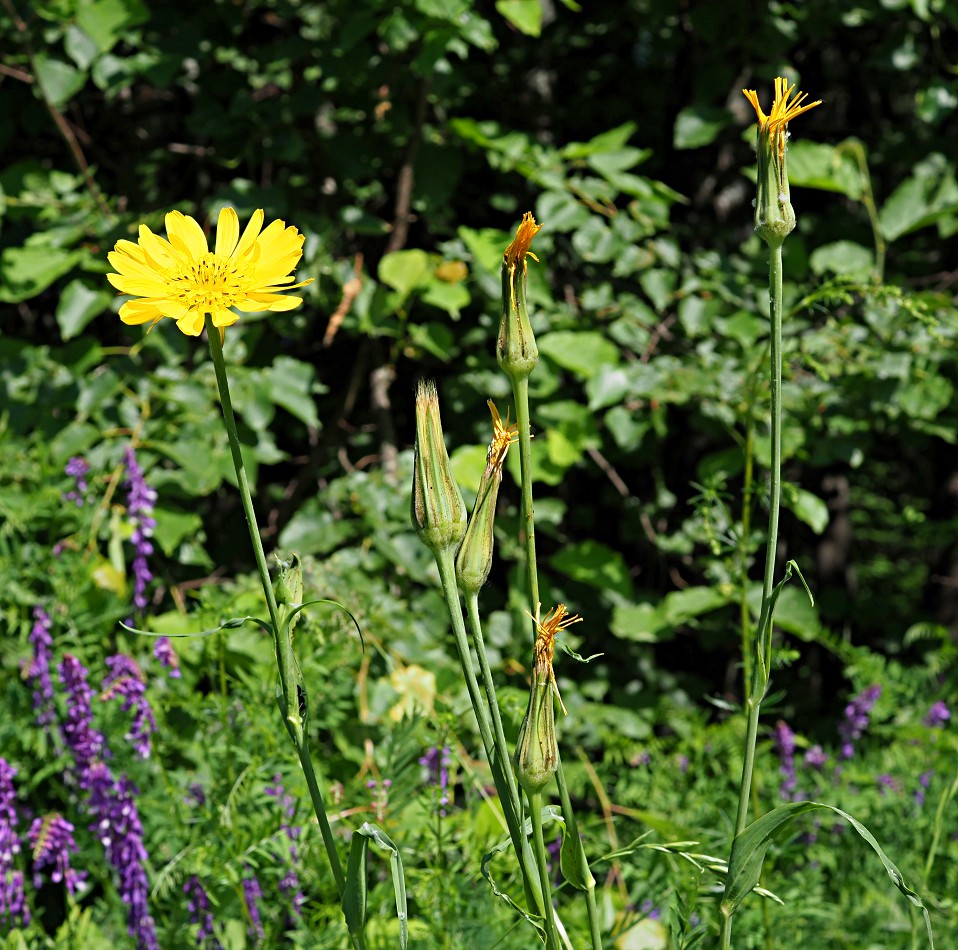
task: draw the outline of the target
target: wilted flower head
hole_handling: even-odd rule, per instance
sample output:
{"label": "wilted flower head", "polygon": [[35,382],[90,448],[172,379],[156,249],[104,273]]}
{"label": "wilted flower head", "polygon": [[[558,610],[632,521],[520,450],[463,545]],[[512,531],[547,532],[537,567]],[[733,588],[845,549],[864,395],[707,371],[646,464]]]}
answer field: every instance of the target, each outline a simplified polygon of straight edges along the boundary
{"label": "wilted flower head", "polygon": [[755,110],[758,120],[757,143],[758,173],[758,192],[755,207],[755,230],[768,244],[780,244],[795,227],[795,214],[790,202],[790,195],[786,164],[787,123],[820,104],[821,100],[806,104],[807,94],[799,92],[782,76],[775,79],[775,95],[770,113],[766,115],[760,106],[756,90],[744,89],[743,93]]}
{"label": "wilted flower head", "polygon": [[213,324],[221,330],[237,321],[236,309],[244,313],[291,310],[303,303],[300,296],[286,296],[284,292],[310,283],[312,279],[293,284],[293,272],[301,257],[304,236],[278,219],[263,229],[264,210],[256,210],[241,235],[236,210],[226,207],[219,212],[214,250],[210,251],[205,234],[196,220],[175,210],[165,216],[167,240],[153,233],[147,226],[141,224],[137,243],[121,239],[107,258],[117,272],[106,276],[119,292],[134,297],[119,308],[122,322],[135,325],[149,322],[151,327],[163,317],[174,319],[182,333],[198,337],[204,326],[205,314],[211,314]]}
{"label": "wilted flower head", "polygon": [[514,239],[505,250],[501,272],[502,290],[501,318],[497,347],[497,358],[500,366],[513,380],[527,378],[538,363],[538,350],[529,319],[525,300],[527,266],[526,256],[539,260],[530,250],[531,242],[542,226],[536,223],[532,214],[527,212],[523,217]]}
{"label": "wilted flower head", "polygon": [[419,381],[416,400],[416,434],[411,512],[411,520],[420,540],[436,554],[453,553],[457,550],[465,532],[467,518],[465,504],[452,472],[444,440],[436,385],[430,381]]}
{"label": "wilted flower head", "polygon": [[515,760],[517,778],[521,786],[529,793],[538,792],[549,782],[558,765],[558,747],[555,733],[553,696],[558,700],[563,712],[567,712],[561,699],[553,670],[554,647],[556,634],[583,619],[577,615],[569,616],[565,604],[560,604],[540,621],[534,618],[537,634],[534,646],[534,663],[530,696],[526,714],[520,729],[516,747]]}
{"label": "wilted flower head", "polygon": [[517,426],[509,424],[508,413],[504,423],[492,400],[487,400],[493,422],[493,436],[488,449],[486,463],[467,530],[456,559],[457,576],[461,589],[467,593],[476,593],[485,583],[491,569],[494,544],[493,530],[497,499],[502,476],[502,468],[509,447],[517,438]]}

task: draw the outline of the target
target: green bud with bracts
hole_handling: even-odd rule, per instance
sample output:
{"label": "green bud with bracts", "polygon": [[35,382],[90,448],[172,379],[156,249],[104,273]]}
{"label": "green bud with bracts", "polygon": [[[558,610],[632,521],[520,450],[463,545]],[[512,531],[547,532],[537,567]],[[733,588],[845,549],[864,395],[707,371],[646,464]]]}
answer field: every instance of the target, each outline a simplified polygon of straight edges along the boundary
{"label": "green bud with bracts", "polygon": [[518,228],[515,239],[510,243],[505,252],[501,271],[502,289],[501,321],[497,345],[497,359],[501,368],[514,381],[528,377],[538,363],[539,354],[529,319],[526,303],[526,256],[539,260],[529,249],[533,238],[542,227],[536,224],[533,214],[526,212]]}
{"label": "green bud with bracts", "polygon": [[492,400],[487,400],[492,415],[494,432],[488,449],[486,464],[481,480],[473,510],[464,538],[456,559],[457,581],[464,594],[476,594],[485,583],[491,569],[494,545],[493,531],[498,492],[502,477],[502,469],[509,446],[517,439],[517,427],[509,424],[508,414],[504,424]]}
{"label": "green bud with bracts", "polygon": [[808,94],[794,93],[795,85],[789,86],[786,79],[779,77],[775,81],[775,95],[770,115],[766,116],[761,107],[755,90],[742,90],[756,112],[758,119],[756,152],[758,169],[757,180],[757,197],[755,205],[755,230],[769,245],[780,244],[796,225],[795,214],[791,204],[786,162],[787,125],[791,120],[820,104],[821,100],[803,105]]}
{"label": "green bud with bracts", "polygon": [[421,541],[437,555],[444,553],[455,554],[465,533],[467,520],[466,506],[458,486],[452,474],[443,436],[436,385],[430,381],[420,381],[416,398],[416,434],[411,511],[412,523]]}
{"label": "green bud with bracts", "polygon": [[521,787],[529,794],[536,794],[549,783],[558,766],[559,754],[555,729],[554,700],[558,700],[564,714],[566,710],[559,694],[553,670],[554,645],[556,633],[583,619],[577,615],[568,616],[565,604],[559,604],[554,610],[549,612],[541,622],[534,618],[537,634],[534,649],[534,663],[528,708],[519,732],[514,759],[517,779]]}

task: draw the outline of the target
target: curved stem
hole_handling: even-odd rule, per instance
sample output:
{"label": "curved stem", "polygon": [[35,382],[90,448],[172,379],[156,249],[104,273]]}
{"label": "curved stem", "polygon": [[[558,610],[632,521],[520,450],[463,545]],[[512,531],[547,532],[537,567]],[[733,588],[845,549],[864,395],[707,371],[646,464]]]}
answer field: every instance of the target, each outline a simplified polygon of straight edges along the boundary
{"label": "curved stem", "polygon": [[[771,660],[772,626],[772,596],[777,550],[781,488],[781,445],[782,423],[781,389],[782,375],[782,244],[770,243],[769,279],[771,302],[771,350],[770,363],[771,437],[770,508],[761,612],[755,639],[755,656],[752,668],[750,693],[746,701],[747,725],[735,831],[736,837],[747,827],[749,801],[754,771],[755,753],[761,706],[767,687]],[[719,950],[730,950],[733,909],[722,907],[723,920]]]}
{"label": "curved stem", "polygon": [[[239,490],[258,572],[260,576],[271,624],[280,682],[279,700],[285,726],[296,749],[307,783],[332,873],[340,896],[345,892],[345,878],[330,826],[323,799],[314,771],[300,713],[300,702],[306,702],[305,686],[296,682],[291,639],[288,628],[279,623],[279,614],[253,505],[248,478],[242,457],[230,395],[220,332],[207,314],[205,323],[223,414]],[[360,938],[356,946],[363,945]]]}

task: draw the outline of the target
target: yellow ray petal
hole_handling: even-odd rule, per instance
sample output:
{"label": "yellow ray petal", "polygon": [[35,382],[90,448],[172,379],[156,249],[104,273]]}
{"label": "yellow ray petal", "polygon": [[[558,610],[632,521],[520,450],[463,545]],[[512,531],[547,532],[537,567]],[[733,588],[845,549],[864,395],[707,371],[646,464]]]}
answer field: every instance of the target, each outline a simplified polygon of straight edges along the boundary
{"label": "yellow ray petal", "polygon": [[263,209],[257,209],[251,217],[244,231],[234,252],[234,257],[240,257],[246,254],[254,245],[261,230],[264,218],[264,213]]}
{"label": "yellow ray petal", "polygon": [[206,237],[196,220],[178,211],[172,211],[165,216],[167,234],[171,245],[176,249],[186,253],[191,259],[196,260],[209,252]]}
{"label": "yellow ray petal", "polygon": [[231,257],[239,239],[239,221],[236,212],[233,208],[222,208],[219,214],[216,230],[215,255],[226,258]]}

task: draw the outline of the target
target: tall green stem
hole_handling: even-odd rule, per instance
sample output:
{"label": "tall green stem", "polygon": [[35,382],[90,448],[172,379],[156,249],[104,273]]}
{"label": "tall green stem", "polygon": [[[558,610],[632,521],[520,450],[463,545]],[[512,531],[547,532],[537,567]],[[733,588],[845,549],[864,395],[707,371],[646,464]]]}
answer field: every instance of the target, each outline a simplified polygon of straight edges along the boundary
{"label": "tall green stem", "polygon": [[[537,611],[539,604],[539,588],[537,570],[531,466],[531,429],[528,388],[528,377],[513,378],[513,393],[516,409],[520,457],[520,472],[522,503],[522,528],[525,537],[526,567],[530,605]],[[591,939],[594,950],[601,950],[602,945],[600,928],[595,896],[595,882],[590,870],[587,857],[578,834],[577,822],[568,789],[560,755],[556,772],[556,779],[566,825],[566,834],[571,835],[576,848],[580,875],[585,884]]]}
{"label": "tall green stem", "polygon": [[[771,655],[772,623],[772,595],[777,551],[781,486],[781,443],[782,421],[781,389],[782,377],[782,242],[770,241],[769,281],[771,301],[771,347],[770,364],[771,434],[770,506],[761,612],[755,643],[756,653],[752,666],[751,687],[746,703],[747,723],[735,832],[736,837],[746,829],[749,801],[754,771],[755,753],[761,705],[767,688]],[[731,950],[732,910],[723,910],[723,916],[720,949]]]}
{"label": "tall green stem", "polygon": [[[306,701],[305,686],[296,681],[292,644],[288,629],[279,624],[279,611],[271,582],[236,428],[219,329],[213,326],[211,318],[206,316],[206,329],[231,453],[256,564],[267,605],[273,636],[280,682],[280,703],[286,728],[294,744],[305,776],[330,866],[341,898],[345,890],[345,878],[328,819],[322,794],[318,786],[300,714],[299,690],[303,691],[302,702]],[[362,947],[362,937],[355,942]]]}
{"label": "tall green stem", "polygon": [[551,887],[541,821],[542,798],[540,792],[528,793],[530,816],[535,844],[535,856],[539,874],[539,880],[543,895],[546,942],[547,950],[558,950],[559,946],[556,928],[555,915],[552,902]]}

